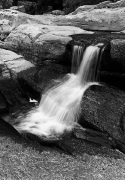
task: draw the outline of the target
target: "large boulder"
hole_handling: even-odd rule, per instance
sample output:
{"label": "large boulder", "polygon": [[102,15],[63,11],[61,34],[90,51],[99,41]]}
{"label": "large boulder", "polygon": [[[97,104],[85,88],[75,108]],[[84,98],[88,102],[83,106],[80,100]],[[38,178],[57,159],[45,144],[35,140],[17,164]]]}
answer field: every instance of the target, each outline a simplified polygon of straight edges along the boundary
{"label": "large boulder", "polygon": [[28,102],[28,97],[19,86],[17,79],[17,77],[20,72],[24,72],[29,69],[32,68],[34,68],[34,65],[27,61],[21,56],[15,53],[4,49],[0,49],[0,112],[2,112],[7,111],[9,107],[14,106],[18,104],[24,104]]}
{"label": "large boulder", "polygon": [[113,138],[118,146],[125,152],[125,94],[124,92],[117,89],[116,91],[116,89],[105,86],[91,86],[91,88],[84,93],[86,94],[84,94],[81,106],[81,118],[79,122],[81,125],[85,127],[86,122],[91,124],[93,126],[100,129],[101,131],[106,132]]}
{"label": "large boulder", "polygon": [[58,25],[67,25],[79,27],[83,29],[101,31],[121,31],[125,29],[125,18],[124,20],[125,12],[125,7],[121,8],[110,8],[98,9],[94,9],[90,11],[84,11],[80,13],[74,15],[70,14],[66,16],[55,18],[53,21]]}
{"label": "large boulder", "polygon": [[[15,78],[19,75],[17,74],[21,72],[29,69],[35,67],[31,62],[27,61],[23,58],[23,56],[17,54],[11,51],[3,49],[0,49],[0,60],[2,63],[4,67],[5,68],[2,68],[3,73],[1,74],[6,74],[5,71],[6,70],[8,70],[10,73],[12,78],[13,76],[14,80]],[[8,76],[9,78],[9,75]]]}
{"label": "large boulder", "polygon": [[44,16],[41,17],[43,18],[37,18],[37,16],[30,15],[25,13],[21,12],[18,11],[13,8],[11,9],[2,9],[0,12],[0,20],[8,20],[9,22],[9,24],[12,28],[13,29],[17,27],[21,24],[29,24],[27,23],[31,24],[34,23],[41,24],[45,24],[45,25],[49,24],[49,25],[53,24],[53,23],[50,17]]}
{"label": "large boulder", "polygon": [[50,59],[53,60],[58,60],[67,61],[65,54],[67,44],[73,39],[69,35],[91,33],[93,32],[88,32],[79,28],[75,27],[65,26],[52,26],[36,24],[22,24],[12,31],[9,35],[5,40],[5,41],[0,43],[0,47],[4,48],[9,49],[18,53],[21,53],[26,59],[35,63],[40,63],[44,60]]}

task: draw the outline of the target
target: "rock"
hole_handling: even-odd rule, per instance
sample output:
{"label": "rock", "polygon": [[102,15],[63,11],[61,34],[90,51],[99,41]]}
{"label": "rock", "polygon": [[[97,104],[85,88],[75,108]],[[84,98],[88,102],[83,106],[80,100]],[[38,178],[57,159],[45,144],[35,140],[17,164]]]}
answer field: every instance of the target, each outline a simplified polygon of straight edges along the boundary
{"label": "rock", "polygon": [[[18,74],[19,73],[26,70],[31,68],[34,67],[35,67],[31,62],[27,61],[23,58],[23,56],[17,54],[11,51],[3,49],[0,49],[0,62],[2,62],[2,64],[4,67],[3,69],[2,67],[2,71],[4,69],[4,72],[2,73],[6,74],[5,71],[6,70],[8,70],[11,74],[11,77],[16,78]],[[5,76],[5,75],[2,77],[6,77],[8,76],[9,78],[9,75]],[[5,66],[7,68],[5,69]]]}
{"label": "rock", "polygon": [[20,6],[13,6],[9,9],[19,11],[25,13],[25,9],[24,5]]}
{"label": "rock", "polygon": [[93,34],[79,35],[73,35],[72,37],[73,39],[74,40],[69,43],[69,46],[79,45],[84,47],[94,44],[92,45],[96,45],[99,43],[103,43],[104,45],[104,47],[102,51],[103,52],[100,63],[99,64],[99,71],[98,69],[99,76],[98,80],[101,82],[106,83],[112,86],[114,86],[123,90],[125,90],[124,81],[125,83],[125,60],[124,62],[125,56],[124,50],[125,42],[125,38],[124,34],[112,33],[106,33],[108,32],[102,33],[97,32]]}
{"label": "rock", "polygon": [[95,5],[86,5],[78,7],[74,12],[73,12],[69,14],[76,15],[78,13],[82,13],[84,11],[90,11],[94,9],[110,8],[116,8],[125,7],[125,1],[123,0],[121,0],[113,3],[110,1],[105,1]]}
{"label": "rock", "polygon": [[93,32],[88,32],[79,28],[75,27],[65,26],[52,26],[36,24],[22,24],[12,31],[9,35],[4,42],[0,43],[0,47],[3,48],[9,49],[18,53],[21,53],[26,59],[35,63],[41,63],[42,61],[47,59],[64,61],[68,61],[69,60],[65,58],[66,56],[66,48],[67,44],[73,39],[70,36],[70,35],[82,33],[91,33]]}
{"label": "rock", "polygon": [[10,77],[10,72],[5,63],[0,59],[0,77],[3,78],[10,78],[11,76]]}
{"label": "rock", "polygon": [[25,60],[22,56],[10,51],[4,49],[0,49],[0,101],[0,112],[4,112],[6,110],[11,106],[14,106],[18,104],[24,104],[28,102],[28,98],[27,96],[19,86],[17,79],[17,77],[20,72],[24,72],[29,69],[32,68],[34,68],[34,65],[28,61]]}
{"label": "rock", "polygon": [[107,8],[121,8],[125,7],[125,1],[123,0],[122,0],[112,3],[107,4]]}
{"label": "rock", "polygon": [[125,14],[125,9],[124,7],[122,8],[116,8],[112,9],[110,8],[98,9],[94,9],[90,11],[84,11],[80,13],[74,15],[70,14],[66,16],[62,17],[55,18],[53,21],[55,24],[59,25],[63,25],[63,26],[67,25],[79,27],[83,29],[89,30],[94,31],[92,30],[101,31],[123,31],[125,28],[125,22],[124,18]]}
{"label": "rock", "polygon": [[111,41],[111,52],[110,50],[112,60],[111,60],[110,64],[112,65],[112,69],[114,69],[114,71],[121,73],[125,73],[125,55],[124,51],[125,47],[125,39],[114,39],[112,40]]}
{"label": "rock", "polygon": [[12,26],[10,25],[10,21],[6,19],[2,19],[1,21],[0,19],[0,40],[2,40],[2,41],[6,39],[6,38],[11,31],[12,30]]}
{"label": "rock", "polygon": [[107,132],[116,142],[119,146],[123,147],[124,153],[125,151],[125,94],[124,92],[117,89],[117,90],[114,89],[109,87],[103,86],[93,86],[88,90],[86,91],[83,97],[82,106],[81,118],[79,122],[84,127],[86,123],[87,122],[104,132]]}
{"label": "rock", "polygon": [[21,136],[15,128],[12,127],[14,126],[11,126],[8,122],[4,121],[0,116],[0,136],[6,136],[10,137],[14,140],[18,139],[19,141],[23,138]]}
{"label": "rock", "polygon": [[51,14],[56,15],[65,15],[64,11],[58,10],[52,10],[54,11],[50,12]]}
{"label": "rock", "polygon": [[3,20],[0,20],[0,33],[9,33],[11,31],[11,27],[9,23],[10,23],[9,20],[5,19],[1,19]]}
{"label": "rock", "polygon": [[112,73],[115,72],[113,73],[125,74],[125,60],[124,62],[125,55],[124,50],[125,42],[125,38],[124,34],[106,33],[97,33],[97,32],[93,34],[79,35],[72,35],[73,41],[71,42],[73,47],[73,45],[78,45],[87,46],[92,45],[90,44],[96,45],[99,43],[103,43],[105,47],[104,50],[101,62],[101,71],[104,71]]}
{"label": "rock", "polygon": [[17,27],[21,24],[30,24],[34,23],[41,24],[50,24],[48,25],[54,24],[51,19],[50,17],[42,16],[42,18],[37,18],[37,16],[30,15],[25,13],[21,12],[11,9],[4,9],[0,11],[0,20],[4,21],[3,20],[3,18],[5,22],[5,20],[9,21],[9,25],[11,26],[11,30],[12,30]]}
{"label": "rock", "polygon": [[75,15],[84,11],[89,11],[93,9],[94,9],[95,5],[83,5],[85,6],[81,6],[77,8],[74,12],[70,13],[70,15]]}
{"label": "rock", "polygon": [[119,88],[120,89],[124,91],[125,91],[125,85],[124,87],[125,78],[125,74],[121,73],[111,72],[107,71],[109,72],[105,71],[100,71],[99,74],[99,82],[107,84],[113,87]]}
{"label": "rock", "polygon": [[47,89],[56,83],[58,83],[54,81],[60,79],[66,74],[70,72],[71,72],[71,66],[65,66],[52,61],[48,61],[50,60],[43,62],[39,68],[33,68],[28,70],[24,72],[20,72],[18,75],[18,81],[20,85],[21,88],[34,99],[36,99],[39,101],[41,97],[41,94]]}
{"label": "rock", "polygon": [[108,6],[111,2],[112,1],[105,1],[100,3],[96,5],[95,5],[94,9],[98,9],[107,8]]}

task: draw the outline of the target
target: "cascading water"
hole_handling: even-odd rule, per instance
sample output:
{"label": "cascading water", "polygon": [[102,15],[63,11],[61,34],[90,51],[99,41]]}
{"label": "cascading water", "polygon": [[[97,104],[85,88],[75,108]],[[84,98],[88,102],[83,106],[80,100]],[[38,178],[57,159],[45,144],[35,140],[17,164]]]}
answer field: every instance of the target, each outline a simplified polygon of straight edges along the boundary
{"label": "cascading water", "polygon": [[[85,52],[83,48],[78,46],[74,46],[73,56],[72,63],[72,73],[67,75],[66,76],[62,81],[53,87],[43,94],[41,101],[38,107],[37,107],[31,111],[27,114],[26,118],[22,119],[21,119],[19,124],[14,126],[20,133],[29,133],[34,134],[40,137],[45,136],[47,137],[58,136],[62,135],[65,131],[70,131],[74,128],[75,124],[77,121],[80,110],[80,106],[82,98],[83,95],[87,88],[94,84],[99,84],[94,81],[96,81],[95,72],[99,54],[100,48],[96,46],[91,46],[87,47]],[[76,67],[77,68],[77,72],[75,75],[74,72],[76,72]]]}

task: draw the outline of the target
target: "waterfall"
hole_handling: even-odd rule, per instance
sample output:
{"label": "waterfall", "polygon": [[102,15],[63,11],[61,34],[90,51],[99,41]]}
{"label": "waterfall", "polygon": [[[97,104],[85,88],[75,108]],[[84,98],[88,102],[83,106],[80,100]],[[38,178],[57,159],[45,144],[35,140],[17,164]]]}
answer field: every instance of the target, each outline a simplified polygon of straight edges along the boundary
{"label": "waterfall", "polygon": [[26,117],[24,119],[20,119],[20,123],[19,124],[14,126],[20,133],[31,133],[36,135],[40,137],[44,136],[48,137],[53,136],[59,136],[63,134],[63,133],[67,131],[71,131],[74,127],[78,119],[82,97],[84,93],[91,85],[96,84],[96,72],[98,60],[100,49],[98,46],[91,46],[87,47],[85,51],[84,50],[81,46],[74,46],[72,61],[72,70],[71,74],[67,74],[60,82],[51,88],[46,91],[43,95],[41,100],[39,106],[34,109],[28,113]]}

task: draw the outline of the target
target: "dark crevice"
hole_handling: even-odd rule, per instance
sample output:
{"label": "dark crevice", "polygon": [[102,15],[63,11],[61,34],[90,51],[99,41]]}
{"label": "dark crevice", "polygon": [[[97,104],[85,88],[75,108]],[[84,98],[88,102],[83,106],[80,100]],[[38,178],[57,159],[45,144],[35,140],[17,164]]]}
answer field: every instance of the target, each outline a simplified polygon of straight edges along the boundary
{"label": "dark crevice", "polygon": [[40,101],[41,95],[41,93],[36,90],[30,85],[28,84],[26,80],[22,78],[18,78],[18,82],[21,88],[21,90],[22,88],[25,93],[27,97],[38,100],[39,101]]}

